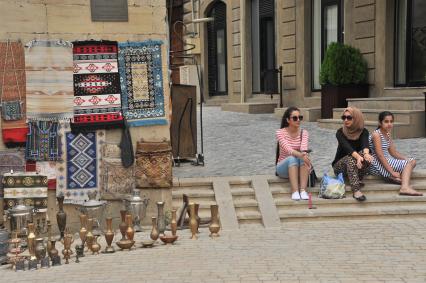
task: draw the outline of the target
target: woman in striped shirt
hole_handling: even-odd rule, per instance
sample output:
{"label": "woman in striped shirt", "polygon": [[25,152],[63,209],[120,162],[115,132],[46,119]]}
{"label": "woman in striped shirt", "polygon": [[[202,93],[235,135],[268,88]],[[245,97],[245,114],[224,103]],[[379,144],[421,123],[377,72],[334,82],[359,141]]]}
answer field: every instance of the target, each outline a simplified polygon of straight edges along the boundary
{"label": "woman in striped shirt", "polygon": [[411,175],[413,170],[416,165],[416,161],[412,158],[405,157],[397,151],[393,142],[390,136],[391,131],[393,127],[394,115],[388,111],[384,111],[380,113],[378,118],[379,124],[378,128],[370,135],[369,140],[370,148],[371,148],[374,159],[370,168],[370,174],[384,177],[400,184],[401,184],[399,195],[419,196],[424,195],[414,190],[410,184]]}
{"label": "woman in striped shirt", "polygon": [[299,109],[295,107],[289,107],[283,115],[280,129],[276,131],[276,138],[278,142],[277,146],[276,167],[276,172],[279,177],[285,178],[289,178],[292,192],[291,198],[294,200],[306,200],[309,198],[306,190],[309,172],[312,166],[309,156],[307,152],[308,148],[308,131],[301,129],[300,124],[303,119]]}

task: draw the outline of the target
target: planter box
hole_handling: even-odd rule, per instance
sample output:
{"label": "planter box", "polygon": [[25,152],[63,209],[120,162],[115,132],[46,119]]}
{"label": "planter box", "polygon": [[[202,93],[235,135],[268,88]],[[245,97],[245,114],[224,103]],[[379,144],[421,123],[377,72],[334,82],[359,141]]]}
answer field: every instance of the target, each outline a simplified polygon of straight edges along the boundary
{"label": "planter box", "polygon": [[363,85],[341,85],[343,86],[324,85],[322,86],[321,97],[321,118],[324,119],[332,118],[333,114],[333,108],[344,108],[348,106],[346,99],[351,98],[368,98],[369,89],[368,84]]}

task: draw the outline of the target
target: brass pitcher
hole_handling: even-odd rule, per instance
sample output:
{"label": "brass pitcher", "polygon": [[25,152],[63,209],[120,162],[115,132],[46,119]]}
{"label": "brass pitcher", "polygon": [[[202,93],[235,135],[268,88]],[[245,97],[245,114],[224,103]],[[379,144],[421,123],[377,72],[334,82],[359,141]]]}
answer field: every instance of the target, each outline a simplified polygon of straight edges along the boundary
{"label": "brass pitcher", "polygon": [[211,210],[211,222],[209,226],[210,233],[211,231],[210,237],[218,237],[219,235],[218,233],[220,229],[220,226],[218,218],[218,205],[216,204],[210,206]]}
{"label": "brass pitcher", "polygon": [[119,226],[120,231],[122,235],[122,236],[121,240],[125,240],[126,239],[126,235],[127,225],[125,221],[125,217],[127,212],[126,210],[120,210],[121,219],[122,221]]}
{"label": "brass pitcher", "polygon": [[64,259],[66,260],[65,264],[69,264],[69,261],[68,261],[73,253],[73,252],[71,249],[71,245],[73,242],[73,238],[72,234],[68,231],[64,234],[63,242],[64,248],[62,251],[63,256],[64,254]]}
{"label": "brass pitcher", "polygon": [[101,246],[97,241],[97,240],[99,236],[97,234],[95,237],[94,235],[94,239],[93,242],[91,246],[92,253],[93,255],[96,254],[98,255],[101,248]]}
{"label": "brass pitcher", "polygon": [[177,230],[176,211],[177,212],[174,208],[172,211],[172,218],[170,223],[172,235],[175,236],[176,236]]}
{"label": "brass pitcher", "polygon": [[190,225],[191,235],[192,233],[191,239],[196,239],[198,238],[197,233],[197,228],[198,226],[195,213],[195,204],[193,203],[189,203],[190,214],[189,227]]}
{"label": "brass pitcher", "polygon": [[87,232],[88,232],[86,228],[87,224],[87,215],[83,214],[79,214],[80,222],[81,227],[79,231],[79,235],[81,242],[81,243],[83,246],[86,240],[86,238]]}
{"label": "brass pitcher", "polygon": [[27,238],[27,242],[28,250],[30,254],[30,260],[36,260],[35,251],[35,237],[36,239],[34,223],[28,223],[28,230],[29,232]]}
{"label": "brass pitcher", "polygon": [[56,248],[55,246],[56,242],[56,240],[50,240],[51,246],[51,248],[48,254],[51,260],[53,260],[54,257],[58,256],[59,252]]}
{"label": "brass pitcher", "polygon": [[156,217],[152,217],[152,230],[150,234],[150,238],[155,241],[158,239],[159,235],[159,233],[157,229],[157,219]]}
{"label": "brass pitcher", "polygon": [[134,236],[135,232],[133,228],[133,223],[132,216],[131,214],[127,214],[126,217],[126,222],[128,226],[126,231],[126,235],[128,240],[133,241]]}
{"label": "brass pitcher", "polygon": [[110,217],[106,218],[107,231],[105,233],[105,238],[107,243],[107,247],[105,248],[104,253],[114,253],[115,251],[115,250],[111,245],[114,237],[114,233],[112,229],[112,219],[113,218]]}

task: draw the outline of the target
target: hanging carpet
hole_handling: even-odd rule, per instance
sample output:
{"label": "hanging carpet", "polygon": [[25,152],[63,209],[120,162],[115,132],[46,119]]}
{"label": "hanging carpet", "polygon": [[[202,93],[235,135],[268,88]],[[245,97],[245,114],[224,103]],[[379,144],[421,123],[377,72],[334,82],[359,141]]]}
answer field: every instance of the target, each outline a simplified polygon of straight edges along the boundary
{"label": "hanging carpet", "polygon": [[59,122],[49,121],[30,121],[28,124],[29,131],[28,132],[26,147],[26,159],[34,161],[54,161],[59,160],[60,156],[59,151],[59,141],[58,132]]}
{"label": "hanging carpet", "polygon": [[118,126],[122,126],[123,122],[121,99],[120,79],[118,71],[117,52],[117,42],[113,41],[80,41],[74,42],[73,51],[74,73],[73,77],[74,95],[74,123],[72,123],[73,130],[91,130],[107,128],[113,128]]}
{"label": "hanging carpet", "polygon": [[0,94],[2,105],[2,120],[1,124],[2,128],[2,137],[4,144],[8,147],[25,146],[27,132],[26,117],[26,85],[25,66],[24,49],[22,43],[18,42],[0,42]]}
{"label": "hanging carpet", "polygon": [[164,125],[168,123],[165,116],[164,91],[163,72],[167,71],[167,66],[163,64],[162,56],[166,56],[166,52],[165,47],[161,41],[145,41],[143,42],[131,42],[119,43],[119,48],[118,55],[122,97],[123,112],[130,126]]}
{"label": "hanging carpet", "polygon": [[34,40],[27,44],[25,50],[26,75],[27,87],[26,85],[27,107],[27,118],[39,120],[52,120],[73,119],[73,83],[72,76],[73,72],[71,43],[58,40]]}
{"label": "hanging carpet", "polygon": [[27,161],[25,171],[28,172],[36,172],[41,175],[47,176],[48,180],[48,190],[56,190],[56,162],[54,161]]}
{"label": "hanging carpet", "polygon": [[100,192],[101,184],[100,176],[101,156],[101,147],[105,140],[105,131],[103,130],[85,132],[76,134],[71,131],[70,124],[66,123],[60,127],[62,161],[57,162],[56,170],[57,180],[57,195],[65,195],[65,203],[74,203],[78,204],[88,200],[88,193],[93,191]]}
{"label": "hanging carpet", "polygon": [[48,182],[47,177],[36,173],[27,172],[25,173],[20,172],[18,173],[5,173],[2,181],[4,189],[4,206],[6,210],[12,208],[22,200],[27,206],[32,206],[40,212],[47,212],[47,207],[48,193],[47,186]]}
{"label": "hanging carpet", "polygon": [[[24,152],[22,151],[15,152],[7,151],[0,151],[0,178],[2,178],[5,173],[10,173],[12,169],[14,173],[15,172],[24,172],[25,170],[25,161]],[[0,183],[0,198],[4,197],[3,196],[3,188],[1,182]]]}

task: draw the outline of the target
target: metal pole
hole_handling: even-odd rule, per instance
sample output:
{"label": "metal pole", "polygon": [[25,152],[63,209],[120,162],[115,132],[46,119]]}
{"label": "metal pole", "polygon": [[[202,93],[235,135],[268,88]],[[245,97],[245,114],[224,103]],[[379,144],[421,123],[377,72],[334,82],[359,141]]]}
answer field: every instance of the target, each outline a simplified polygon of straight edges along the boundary
{"label": "metal pole", "polygon": [[283,91],[282,76],[282,66],[279,67],[279,71],[280,79],[279,77],[280,87],[280,108],[283,108]]}

